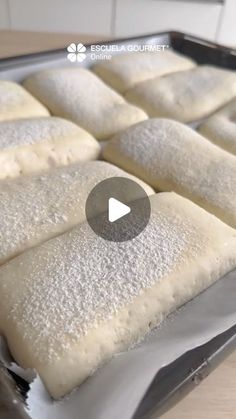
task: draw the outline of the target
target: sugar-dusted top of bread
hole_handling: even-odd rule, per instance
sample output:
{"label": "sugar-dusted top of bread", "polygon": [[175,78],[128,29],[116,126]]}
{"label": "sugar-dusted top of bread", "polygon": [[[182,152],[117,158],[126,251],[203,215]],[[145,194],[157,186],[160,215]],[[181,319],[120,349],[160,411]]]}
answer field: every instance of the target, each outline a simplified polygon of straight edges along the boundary
{"label": "sugar-dusted top of bread", "polygon": [[44,141],[51,141],[60,139],[75,135],[81,136],[82,135],[90,137],[88,133],[73,123],[64,119],[55,117],[43,117],[39,118],[31,118],[8,121],[0,122],[0,150],[2,149],[26,145],[32,145]]}
{"label": "sugar-dusted top of bread", "polygon": [[[0,319],[4,314],[15,323],[41,362],[55,361],[58,355],[67,350],[72,344],[77,342],[93,327],[108,319],[126,305],[132,302],[135,297],[159,281],[164,281],[166,276],[178,271],[182,267],[188,267],[196,258],[205,257],[207,251],[209,264],[211,264],[210,249],[231,241],[235,236],[234,230],[192,203],[177,195],[164,193],[151,196],[152,212],[150,221],[146,229],[134,240],[121,243],[107,242],[94,234],[87,223],[83,223],[63,235],[49,241],[37,248],[30,250],[1,268],[0,289],[6,303],[1,304]],[[221,270],[229,269],[230,262],[222,256]]]}
{"label": "sugar-dusted top of bread", "polygon": [[16,83],[9,81],[4,81],[0,80],[0,121],[9,120],[17,118],[24,118],[38,116],[48,116],[49,114],[48,110],[26,90],[20,85]]}
{"label": "sugar-dusted top of bread", "polygon": [[235,155],[236,155],[236,99],[234,99],[216,113],[215,113],[205,120],[198,128],[199,132],[203,135],[207,137],[209,140]]}
{"label": "sugar-dusted top of bread", "polygon": [[106,139],[115,133],[141,120],[148,119],[144,111],[126,102],[124,98],[108,86],[98,77],[89,70],[81,68],[62,68],[47,70],[34,74],[25,80],[24,86],[41,101],[43,102],[54,115],[64,117],[71,120],[90,132],[98,139]]}
{"label": "sugar-dusted top of bread", "polygon": [[224,69],[206,65],[202,65],[189,70],[173,73],[160,78],[157,77],[139,84],[132,89],[127,91],[125,96],[127,100],[141,107],[147,112],[150,117],[167,117],[186,122],[190,122],[195,121],[207,116],[228,102],[234,97],[236,97],[236,72]]}
{"label": "sugar-dusted top of bread", "polygon": [[186,70],[195,66],[195,63],[189,58],[171,50],[162,50],[155,52],[137,52],[114,55],[111,60],[104,60],[97,63],[92,67],[93,71],[100,76],[103,80],[114,88],[121,92],[123,92],[137,84],[148,79],[177,71]]}
{"label": "sugar-dusted top of bread", "polygon": [[104,147],[103,156],[109,161],[138,176],[158,190],[173,190],[194,201],[233,226],[236,226],[236,157],[216,146],[189,127],[176,121],[156,118],[139,123],[117,135]]}
{"label": "sugar-dusted top of bread", "polygon": [[153,189],[140,180],[118,168],[108,163],[99,161],[79,163],[55,169],[48,172],[26,176],[12,180],[6,180],[0,181],[0,236],[1,240],[0,255],[0,264],[31,246],[44,241],[49,238],[61,233],[77,223],[85,220],[85,204],[88,194],[97,183],[109,177],[118,176],[128,177],[137,181],[145,190],[148,195],[153,193]]}

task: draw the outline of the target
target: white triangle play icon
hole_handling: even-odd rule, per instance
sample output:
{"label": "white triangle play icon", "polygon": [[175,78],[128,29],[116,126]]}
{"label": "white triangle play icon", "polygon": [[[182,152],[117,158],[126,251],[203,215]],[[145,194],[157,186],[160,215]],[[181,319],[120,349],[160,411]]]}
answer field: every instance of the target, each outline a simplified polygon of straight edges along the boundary
{"label": "white triangle play icon", "polygon": [[109,198],[108,203],[108,218],[109,222],[114,222],[119,219],[131,212],[131,208],[120,201],[114,198]]}

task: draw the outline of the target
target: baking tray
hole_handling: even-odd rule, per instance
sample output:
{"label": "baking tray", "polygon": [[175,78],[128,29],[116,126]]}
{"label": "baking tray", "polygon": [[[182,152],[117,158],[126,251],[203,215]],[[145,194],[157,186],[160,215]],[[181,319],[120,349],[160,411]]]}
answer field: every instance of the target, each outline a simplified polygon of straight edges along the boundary
{"label": "baking tray", "polygon": [[[95,43],[92,45],[105,45],[116,44],[114,45],[137,44],[141,45],[148,44],[163,44],[168,45],[172,49],[194,59],[198,64],[210,64],[219,66],[225,68],[236,69],[236,50],[184,33],[171,31],[142,36],[127,38]],[[49,68],[54,68],[60,66],[77,66],[89,67],[92,62],[88,59],[84,60],[83,63],[75,63],[71,64],[67,59],[66,45],[65,48],[7,58],[0,59],[0,79],[12,80],[20,82],[30,74],[36,71]],[[90,44],[86,44],[88,55]],[[79,42],[79,39],[75,40],[75,42]]]}
{"label": "baking tray", "polygon": [[[236,325],[225,332],[219,335],[207,343],[193,350],[189,351],[169,365],[158,372],[140,403],[132,419],[151,419],[155,414],[155,419],[167,411],[186,395],[206,377],[232,352],[236,349]],[[2,418],[1,413],[1,406],[4,413],[4,419],[30,419],[24,408],[27,403],[27,392],[29,389],[29,383],[11,371],[0,365],[0,418]]]}
{"label": "baking tray", "polygon": [[186,353],[171,364],[159,371],[150,386],[139,406],[133,418],[134,419],[148,419],[155,414],[155,418],[159,417],[173,406],[186,395],[206,377],[232,352],[236,349],[236,325],[220,335],[219,335],[206,344]]}
{"label": "baking tray", "polygon": [[[136,411],[133,419],[149,419],[155,410],[157,417],[167,410],[188,392],[197,384],[236,347],[236,325],[204,345],[188,352],[171,364],[164,368],[157,374]],[[131,44],[166,44],[172,49],[194,59],[198,64],[210,64],[229,69],[236,69],[236,50],[219,45],[191,35],[179,32],[169,31],[148,35],[102,42],[107,45],[112,44],[120,45]],[[43,69],[70,66],[71,64],[67,59],[66,48],[26,55],[6,58],[0,60],[0,79],[20,82],[30,74]],[[28,384],[18,376],[0,366],[0,391],[7,407],[4,418],[25,419],[27,416],[22,408],[28,388]],[[88,58],[82,63],[72,64],[89,68],[91,62],[89,56],[89,50],[90,44],[86,44]]]}

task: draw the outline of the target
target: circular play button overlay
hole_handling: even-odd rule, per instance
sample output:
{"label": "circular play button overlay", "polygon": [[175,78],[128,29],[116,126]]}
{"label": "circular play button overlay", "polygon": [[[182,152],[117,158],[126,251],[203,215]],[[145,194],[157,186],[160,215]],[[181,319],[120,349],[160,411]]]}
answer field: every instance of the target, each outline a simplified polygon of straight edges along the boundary
{"label": "circular play button overlay", "polygon": [[121,177],[111,177],[99,183],[93,188],[88,197],[86,203],[86,217],[89,224],[93,231],[99,236],[106,240],[117,242],[122,242],[133,239],[142,232],[148,223],[151,210],[148,196],[142,187],[137,183],[127,178]]}

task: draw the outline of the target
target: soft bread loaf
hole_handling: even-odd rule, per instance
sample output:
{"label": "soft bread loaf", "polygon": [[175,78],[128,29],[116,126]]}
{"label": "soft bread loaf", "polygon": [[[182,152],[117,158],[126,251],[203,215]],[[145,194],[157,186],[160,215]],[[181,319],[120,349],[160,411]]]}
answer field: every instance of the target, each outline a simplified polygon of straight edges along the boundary
{"label": "soft bread loaf", "polygon": [[236,157],[216,146],[192,129],[178,122],[165,119],[150,119],[132,127],[114,137],[105,147],[103,151],[104,158],[141,178],[157,190],[168,191],[174,191],[188,198],[223,220],[223,221],[236,228]]}
{"label": "soft bread loaf", "polygon": [[194,67],[195,63],[189,58],[175,52],[174,51],[164,50],[165,51],[151,52],[139,52],[114,55],[111,60],[104,60],[97,63],[92,67],[93,71],[109,85],[115,89],[122,93],[139,83],[152,78],[174,72],[179,71],[187,70]]}
{"label": "soft bread loaf", "polygon": [[6,338],[10,349],[16,361],[22,366],[36,369],[53,398],[58,398],[69,392],[82,382],[100,366],[118,352],[126,349],[140,339],[152,328],[162,321],[166,315],[204,290],[236,266],[236,231],[188,200],[171,193],[163,193],[150,197],[152,210],[149,224],[143,232],[133,240],[121,243],[108,242],[95,235],[87,223],[83,223],[66,233],[22,254],[0,268],[0,331]]}
{"label": "soft bread loaf", "polygon": [[236,96],[236,72],[209,66],[199,66],[189,70],[171,74],[161,78],[155,78],[139,84],[128,91],[125,96],[128,101],[144,109],[150,117],[167,117],[184,122],[192,122],[204,118],[228,102]]}
{"label": "soft bread loaf", "polygon": [[9,121],[0,123],[0,179],[19,176],[50,169],[59,166],[67,165],[76,162],[96,159],[100,153],[100,145],[88,132],[69,121],[59,118],[49,117],[43,118],[34,118]]}
{"label": "soft bread loaf", "polygon": [[53,115],[64,117],[78,124],[100,140],[104,140],[121,130],[141,120],[147,119],[147,115],[141,109],[127,103],[124,98],[109,87],[93,73],[86,69],[80,68],[61,68],[63,69],[48,70],[37,73],[31,76],[24,82],[24,86],[36,97],[47,106]]}
{"label": "soft bread loaf", "polygon": [[229,152],[236,155],[236,99],[235,99],[229,103],[229,104],[203,122],[198,129],[200,133],[206,137],[211,141]]}
{"label": "soft bread loaf", "polygon": [[0,121],[10,120],[14,119],[23,118],[35,117],[48,116],[49,114],[48,110],[40,103],[28,92],[23,87],[16,83],[8,81],[0,81]]}
{"label": "soft bread loaf", "polygon": [[1,243],[0,252],[0,264],[29,248],[34,246],[68,230],[76,224],[85,220],[85,205],[88,194],[96,184],[105,179],[115,176],[130,178],[140,184],[145,190],[148,195],[155,193],[152,189],[142,181],[112,165],[105,162],[96,162],[98,161],[71,165],[55,169],[51,171],[29,177],[27,176],[17,179],[0,182],[0,239]]}

